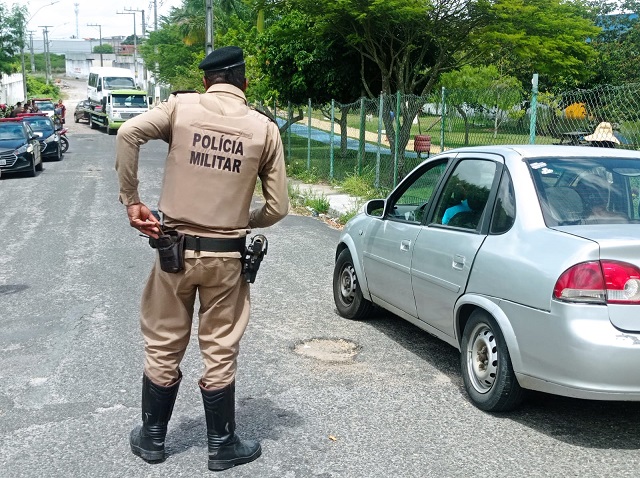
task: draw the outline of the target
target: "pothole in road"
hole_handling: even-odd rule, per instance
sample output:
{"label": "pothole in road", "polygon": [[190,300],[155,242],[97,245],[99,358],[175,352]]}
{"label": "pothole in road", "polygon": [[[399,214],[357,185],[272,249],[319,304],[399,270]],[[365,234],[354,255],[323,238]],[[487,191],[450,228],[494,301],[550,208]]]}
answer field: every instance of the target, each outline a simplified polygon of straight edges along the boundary
{"label": "pothole in road", "polygon": [[359,351],[359,346],[354,342],[344,339],[313,338],[299,343],[294,347],[294,352],[298,354],[326,362],[339,363],[349,362],[356,356]]}

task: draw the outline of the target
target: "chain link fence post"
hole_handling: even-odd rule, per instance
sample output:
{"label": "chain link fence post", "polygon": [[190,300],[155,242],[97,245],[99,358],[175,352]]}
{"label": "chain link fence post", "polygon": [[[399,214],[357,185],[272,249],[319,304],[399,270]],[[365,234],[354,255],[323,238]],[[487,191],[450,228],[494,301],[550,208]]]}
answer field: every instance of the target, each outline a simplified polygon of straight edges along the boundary
{"label": "chain link fence post", "polygon": [[306,165],[307,172],[311,172],[311,136],[312,120],[311,122],[312,114],[312,108],[311,97],[308,100],[308,112],[307,116],[308,116],[307,120],[308,124],[307,145],[307,167]]}
{"label": "chain link fence post", "polygon": [[331,119],[330,130],[330,164],[329,175],[330,179],[334,179],[334,137],[335,115],[335,101],[333,98],[331,101],[331,116],[330,121]]}
{"label": "chain link fence post", "polygon": [[532,79],[532,86],[530,108],[530,133],[529,144],[535,144],[536,128],[537,105],[538,87],[538,74],[534,72]]}
{"label": "chain link fence post", "polygon": [[445,148],[445,128],[446,106],[446,90],[444,85],[441,90],[441,127],[440,142],[441,152],[444,152]]}
{"label": "chain link fence post", "polygon": [[400,119],[401,95],[400,91],[397,91],[396,96],[396,103],[394,123],[395,132],[394,139],[394,154],[393,187],[395,188],[398,182],[399,154],[400,123]]}
{"label": "chain link fence post", "polygon": [[365,105],[365,99],[363,96],[360,100],[360,117],[359,140],[359,145],[357,161],[357,167],[358,175],[362,175],[362,165],[364,157],[365,149],[366,129],[365,116],[366,118]]}
{"label": "chain link fence post", "polygon": [[378,115],[377,142],[376,161],[375,184],[375,188],[379,190],[380,184],[380,174],[381,152],[382,142],[383,114],[383,103],[384,99],[382,91],[379,97]]}

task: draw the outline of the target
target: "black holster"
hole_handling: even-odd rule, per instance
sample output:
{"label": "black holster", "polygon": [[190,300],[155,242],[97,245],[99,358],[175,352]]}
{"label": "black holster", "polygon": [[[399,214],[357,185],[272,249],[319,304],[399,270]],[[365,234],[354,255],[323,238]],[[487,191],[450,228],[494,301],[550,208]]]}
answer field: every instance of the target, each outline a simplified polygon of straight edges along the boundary
{"label": "black holster", "polygon": [[157,249],[159,256],[161,269],[165,272],[172,273],[181,272],[184,268],[184,248],[185,238],[184,234],[174,230],[167,230],[164,234],[160,235],[157,239],[149,238],[149,243],[151,247]]}

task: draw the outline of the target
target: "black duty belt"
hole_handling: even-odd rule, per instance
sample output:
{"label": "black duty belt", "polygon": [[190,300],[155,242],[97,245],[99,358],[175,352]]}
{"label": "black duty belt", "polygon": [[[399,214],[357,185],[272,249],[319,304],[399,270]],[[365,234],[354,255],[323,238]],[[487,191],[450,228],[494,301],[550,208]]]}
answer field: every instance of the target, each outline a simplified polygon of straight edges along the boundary
{"label": "black duty belt", "polygon": [[243,255],[245,253],[246,243],[246,237],[229,239],[203,237],[187,235],[185,233],[185,243],[184,248],[188,250],[214,252],[239,252]]}

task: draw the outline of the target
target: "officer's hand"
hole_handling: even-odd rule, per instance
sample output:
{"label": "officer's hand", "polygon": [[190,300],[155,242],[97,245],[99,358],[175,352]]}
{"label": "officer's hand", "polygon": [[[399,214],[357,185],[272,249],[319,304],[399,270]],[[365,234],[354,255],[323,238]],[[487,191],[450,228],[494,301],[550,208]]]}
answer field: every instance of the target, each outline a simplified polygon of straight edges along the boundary
{"label": "officer's hand", "polygon": [[138,230],[142,233],[154,238],[158,238],[160,230],[160,223],[153,215],[148,207],[142,203],[127,205],[127,213],[131,227],[132,227]]}

